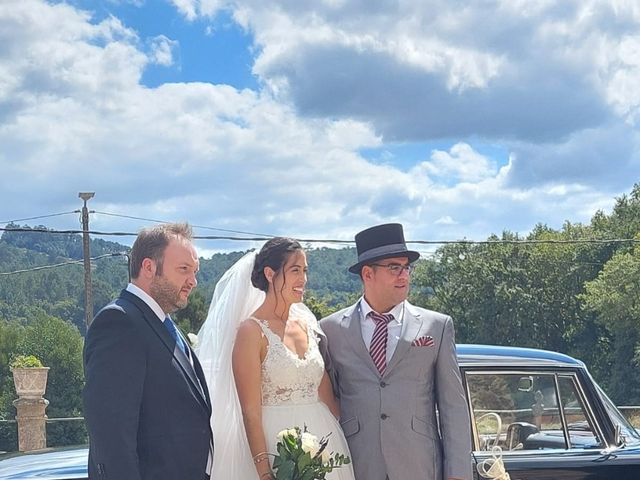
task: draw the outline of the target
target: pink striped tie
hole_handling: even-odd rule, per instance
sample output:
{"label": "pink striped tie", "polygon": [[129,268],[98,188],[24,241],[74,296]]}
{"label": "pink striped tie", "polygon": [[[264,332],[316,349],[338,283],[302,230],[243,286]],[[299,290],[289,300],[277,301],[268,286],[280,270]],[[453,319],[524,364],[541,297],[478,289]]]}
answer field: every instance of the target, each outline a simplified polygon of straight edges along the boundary
{"label": "pink striped tie", "polygon": [[386,356],[388,333],[388,323],[395,318],[390,314],[379,314],[371,310],[368,315],[376,324],[373,335],[370,347],[370,354],[374,363],[382,376],[386,369]]}

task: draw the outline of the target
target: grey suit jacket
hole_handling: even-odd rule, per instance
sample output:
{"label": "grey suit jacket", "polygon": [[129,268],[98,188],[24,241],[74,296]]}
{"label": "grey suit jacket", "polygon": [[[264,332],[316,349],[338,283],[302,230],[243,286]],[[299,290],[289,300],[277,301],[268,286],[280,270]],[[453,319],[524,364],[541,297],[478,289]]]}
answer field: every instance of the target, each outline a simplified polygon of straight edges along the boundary
{"label": "grey suit jacket", "polygon": [[[359,303],[322,319],[320,324],[327,338],[327,344],[323,347],[326,365],[340,401],[341,423],[350,448],[356,480],[437,480],[450,477],[472,480],[471,438],[469,415],[456,357],[453,322],[449,316],[413,306],[405,302],[402,335],[383,377],[379,374],[363,341],[360,322],[361,315]],[[412,341],[427,336],[433,337],[433,345],[413,346]],[[440,430],[436,416],[436,404],[438,407]]]}

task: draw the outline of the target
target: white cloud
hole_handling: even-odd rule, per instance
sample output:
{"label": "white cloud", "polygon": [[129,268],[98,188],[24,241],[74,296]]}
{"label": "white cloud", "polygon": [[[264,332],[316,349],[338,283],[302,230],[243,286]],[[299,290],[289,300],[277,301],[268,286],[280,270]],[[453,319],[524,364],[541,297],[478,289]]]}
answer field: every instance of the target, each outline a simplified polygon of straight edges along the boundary
{"label": "white cloud", "polygon": [[[275,9],[258,2],[237,2],[234,18],[253,31],[259,47],[255,67],[267,87],[259,91],[205,83],[171,83],[148,89],[140,81],[148,64],[172,65],[178,44],[166,36],[156,37],[155,48],[145,51],[137,34],[113,16],[97,24],[90,15],[65,4],[52,4],[34,0],[0,2],[0,160],[3,170],[1,219],[9,219],[78,208],[77,191],[96,190],[90,206],[98,211],[161,219],[186,219],[196,224],[251,232],[310,237],[351,239],[356,231],[378,222],[399,221],[405,224],[408,239],[484,238],[503,229],[525,232],[540,220],[558,228],[564,220],[587,220],[596,209],[613,203],[613,195],[629,190],[629,170],[638,166],[637,132],[632,120],[636,99],[623,93],[635,76],[633,43],[619,50],[631,77],[616,87],[614,66],[596,50],[598,62],[592,62],[579,41],[590,40],[588,46],[607,45],[614,33],[598,36],[605,28],[575,4],[495,2],[495,15],[486,23],[473,5],[453,11],[447,2],[399,2],[395,9],[382,0],[316,2],[314,10],[297,1],[281,1]],[[391,138],[424,140],[438,137],[453,139],[453,146],[439,149],[417,165],[400,168],[390,161],[382,165],[370,162],[357,152],[366,147],[382,148]],[[189,20],[215,13],[223,2],[174,0],[177,9]],[[502,167],[476,147],[488,138],[500,143],[510,153],[509,165]],[[132,230],[131,224],[97,213],[91,221],[102,230]],[[618,1],[619,9],[632,8]]]}
{"label": "white cloud", "polygon": [[477,182],[487,178],[495,176],[497,172],[495,162],[473,150],[471,146],[465,143],[456,143],[448,152],[435,150],[432,153],[430,161],[423,162],[418,168],[423,170],[426,174],[433,178],[438,178],[454,182]]}
{"label": "white cloud", "polygon": [[616,68],[611,68],[610,78],[606,88],[607,99],[621,116],[628,119],[633,124],[637,124],[640,108],[640,93],[637,87],[640,76],[640,35],[623,39],[618,43],[617,48],[613,49],[615,55],[613,60],[616,64]]}
{"label": "white cloud", "polygon": [[458,223],[454,220],[454,219],[447,215],[439,218],[434,222],[437,225],[454,225]]}
{"label": "white cloud", "polygon": [[180,46],[178,42],[170,39],[163,35],[159,35],[150,40],[151,53],[150,54],[152,62],[159,65],[168,67],[174,63],[174,50]]}
{"label": "white cloud", "polygon": [[223,0],[170,0],[171,2],[182,15],[189,20],[194,20],[199,17],[204,16],[213,16],[217,11],[226,6],[230,2]]}
{"label": "white cloud", "polygon": [[[93,26],[87,16],[65,6],[61,11],[42,3],[32,11],[27,5],[21,13],[26,27],[30,22],[30,15],[61,15],[57,20],[76,19],[76,26],[61,32],[53,27],[36,36],[27,28],[15,32],[14,40],[22,50],[1,63],[9,71],[25,70],[12,87],[12,97],[33,100],[2,111],[5,120],[0,126],[0,142],[6,195],[18,196],[28,185],[33,203],[50,206],[73,201],[76,190],[95,190],[94,209],[104,204],[117,213],[156,218],[191,218],[198,223],[256,231],[310,233],[327,236],[353,224],[358,213],[358,226],[386,216],[400,216],[416,202],[406,193],[391,194],[397,185],[407,184],[406,175],[388,166],[371,165],[354,152],[359,146],[379,144],[367,125],[354,121],[300,120],[291,108],[257,92],[201,83],[164,85],[151,89],[138,84],[144,65],[151,60],[138,51],[136,36],[117,35],[118,22]],[[33,86],[31,64],[54,79]],[[52,59],[50,50],[36,47],[57,43],[58,51],[66,52],[61,60]],[[23,52],[32,52],[31,62],[23,62]],[[135,59],[137,68],[123,68]],[[105,81],[109,71],[115,79]],[[63,62],[69,70],[63,76]],[[18,212],[6,218],[23,216]]]}
{"label": "white cloud", "polygon": [[[254,71],[278,99],[292,102],[303,116],[362,120],[370,125],[382,141],[422,141],[441,138],[466,140],[472,137],[503,143],[510,148],[539,149],[541,158],[571,138],[585,137],[589,133],[615,128],[622,136],[611,140],[622,145],[634,141],[629,132],[614,124],[628,122],[635,126],[640,99],[636,85],[640,83],[639,8],[636,1],[552,0],[535,2],[502,0],[462,5],[441,0],[388,2],[378,1],[277,2],[277,6],[257,0],[237,0],[231,4],[182,1],[197,15],[215,15],[218,8],[233,8],[235,20],[253,33],[257,49]],[[524,182],[528,172],[535,170],[540,174],[529,179],[532,185],[554,181],[553,172],[519,157],[510,174]],[[571,158],[569,168],[580,161]],[[585,176],[584,167],[575,174]],[[617,161],[630,163],[628,156]]]}

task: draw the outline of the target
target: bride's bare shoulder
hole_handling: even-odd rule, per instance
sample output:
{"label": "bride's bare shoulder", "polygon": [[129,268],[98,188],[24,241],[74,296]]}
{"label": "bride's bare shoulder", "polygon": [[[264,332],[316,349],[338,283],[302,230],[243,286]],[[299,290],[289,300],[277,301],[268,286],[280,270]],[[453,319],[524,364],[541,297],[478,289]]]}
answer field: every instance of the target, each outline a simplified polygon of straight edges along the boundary
{"label": "bride's bare shoulder", "polygon": [[237,330],[234,348],[234,352],[242,353],[243,355],[252,352],[261,352],[263,349],[265,341],[265,335],[262,329],[255,319],[249,318],[241,322]]}
{"label": "bride's bare shoulder", "polygon": [[251,338],[256,336],[258,337],[262,337],[263,332],[261,327],[259,323],[261,321],[252,316],[241,322],[238,328],[237,335],[238,337],[242,336]]}

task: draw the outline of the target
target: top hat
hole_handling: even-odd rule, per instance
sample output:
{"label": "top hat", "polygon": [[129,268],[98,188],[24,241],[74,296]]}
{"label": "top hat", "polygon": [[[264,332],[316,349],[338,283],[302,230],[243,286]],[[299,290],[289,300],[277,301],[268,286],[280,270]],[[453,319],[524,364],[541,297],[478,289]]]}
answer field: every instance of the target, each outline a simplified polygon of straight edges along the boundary
{"label": "top hat", "polygon": [[360,274],[362,267],[366,265],[382,259],[396,257],[408,257],[410,263],[415,261],[419,258],[420,254],[415,251],[408,250],[405,242],[402,225],[397,223],[391,223],[371,227],[360,232],[355,236],[358,258],[359,262],[349,268],[350,273]]}

